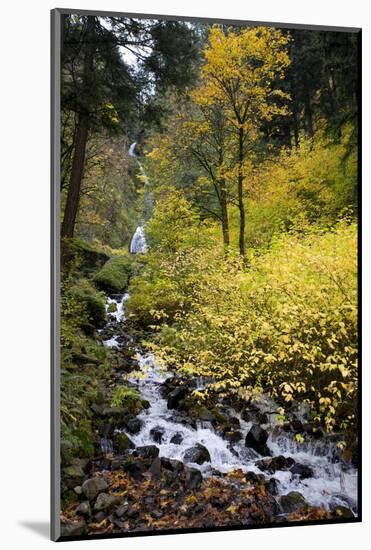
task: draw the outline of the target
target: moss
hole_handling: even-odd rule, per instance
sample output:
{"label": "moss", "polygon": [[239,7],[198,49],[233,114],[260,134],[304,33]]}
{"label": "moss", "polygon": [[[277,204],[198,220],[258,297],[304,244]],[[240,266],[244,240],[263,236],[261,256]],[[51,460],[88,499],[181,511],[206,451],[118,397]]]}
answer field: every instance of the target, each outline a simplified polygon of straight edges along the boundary
{"label": "moss", "polygon": [[93,285],[86,279],[79,279],[74,285],[71,290],[72,293],[78,302],[82,304],[86,310],[88,319],[91,324],[98,328],[102,328],[106,322],[105,299],[103,294],[97,291]]}
{"label": "moss", "polygon": [[126,450],[134,448],[135,446],[128,436],[124,433],[120,433],[115,435],[114,441],[114,445],[116,450],[119,454],[122,454]]}
{"label": "moss", "polygon": [[62,266],[68,270],[72,267],[78,265],[80,271],[86,275],[90,274],[99,269],[108,261],[109,257],[104,251],[94,246],[88,242],[78,238],[72,238],[70,239],[64,238],[62,242],[62,250],[61,252]]}
{"label": "moss", "polygon": [[94,277],[94,280],[96,284],[100,289],[108,291],[118,291],[122,290],[127,286],[132,270],[132,265],[129,256],[125,255],[121,255],[110,259],[99,271]]}

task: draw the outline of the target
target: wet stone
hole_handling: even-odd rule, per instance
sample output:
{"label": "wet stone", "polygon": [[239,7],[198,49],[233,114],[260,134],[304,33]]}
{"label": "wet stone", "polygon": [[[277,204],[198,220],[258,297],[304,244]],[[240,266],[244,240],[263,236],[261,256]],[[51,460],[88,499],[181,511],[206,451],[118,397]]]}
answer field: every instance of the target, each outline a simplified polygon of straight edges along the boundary
{"label": "wet stone", "polygon": [[180,433],[176,433],[170,440],[170,443],[178,445],[182,443],[183,439],[183,437]]}
{"label": "wet stone", "polygon": [[282,496],[280,499],[280,504],[282,509],[284,513],[291,513],[300,511],[304,509],[307,505],[306,501],[301,493],[296,491],[294,491]]}

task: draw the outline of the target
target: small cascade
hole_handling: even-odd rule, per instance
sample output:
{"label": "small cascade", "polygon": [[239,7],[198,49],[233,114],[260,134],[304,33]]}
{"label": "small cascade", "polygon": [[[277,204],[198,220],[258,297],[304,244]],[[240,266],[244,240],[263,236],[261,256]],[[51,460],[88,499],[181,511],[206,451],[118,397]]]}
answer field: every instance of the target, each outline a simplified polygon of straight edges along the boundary
{"label": "small cascade", "polygon": [[113,444],[112,440],[108,438],[102,437],[100,440],[101,452],[102,450],[103,455],[112,455],[113,453]]}

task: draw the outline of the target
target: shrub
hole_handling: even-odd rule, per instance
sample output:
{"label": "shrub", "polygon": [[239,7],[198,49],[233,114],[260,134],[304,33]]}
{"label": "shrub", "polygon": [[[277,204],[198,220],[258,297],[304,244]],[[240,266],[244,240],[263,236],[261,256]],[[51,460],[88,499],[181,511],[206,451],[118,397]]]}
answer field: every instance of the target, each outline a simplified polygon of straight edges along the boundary
{"label": "shrub", "polygon": [[[187,250],[182,262],[173,260],[167,267],[162,257],[163,269],[169,285],[181,279],[183,266],[187,265],[187,274],[182,284],[178,285],[178,297],[185,305],[169,323],[163,324],[157,343],[151,346],[159,357],[182,374],[212,378],[208,391],[222,393],[237,391],[246,398],[265,391],[283,406],[290,406],[294,400],[305,401],[310,405],[312,416],[323,422],[330,431],[335,427],[345,428],[354,423],[356,411],[357,371],[357,258],[356,226],[344,220],[331,229],[308,227],[278,236],[272,240],[270,249],[251,258],[249,267],[245,269],[238,257],[221,258],[205,251]],[[153,318],[164,315],[154,309],[151,313]],[[186,292],[191,279],[193,292]]]}
{"label": "shrub", "polygon": [[97,291],[93,285],[86,279],[79,279],[72,287],[71,291],[76,300],[79,302],[86,311],[88,321],[97,328],[101,328],[105,325],[106,321],[105,298],[103,294]]}

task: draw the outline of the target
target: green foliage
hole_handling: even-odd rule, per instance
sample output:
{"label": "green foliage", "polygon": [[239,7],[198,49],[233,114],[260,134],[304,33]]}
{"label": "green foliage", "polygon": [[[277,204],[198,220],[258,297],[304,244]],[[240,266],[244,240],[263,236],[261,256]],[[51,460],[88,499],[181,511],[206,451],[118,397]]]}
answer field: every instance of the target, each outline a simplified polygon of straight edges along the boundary
{"label": "green foliage", "polygon": [[[61,438],[62,445],[69,448],[72,456],[84,457],[93,455],[94,449],[95,436],[91,423],[91,404],[98,399],[100,382],[106,379],[107,373],[107,361],[105,348],[85,332],[90,332],[91,323],[102,324],[105,318],[104,300],[102,294],[96,291],[88,280],[80,277],[75,279],[71,273],[67,276],[62,278],[61,285]],[[86,363],[77,360],[82,357]]]}
{"label": "green foliage", "polygon": [[103,293],[97,291],[93,285],[86,279],[79,279],[73,286],[71,289],[72,294],[76,300],[86,312],[87,319],[94,327],[101,328],[103,327],[106,321],[105,301],[105,297]]}
{"label": "green foliage", "polygon": [[108,291],[118,291],[122,290],[127,286],[130,275],[131,275],[132,267],[131,259],[128,254],[123,254],[118,256],[113,257],[98,271],[94,277],[94,280],[98,287]]}
{"label": "green foliage", "polygon": [[114,391],[111,398],[111,406],[115,407],[119,407],[131,409],[135,408],[137,402],[141,400],[141,397],[139,393],[136,389],[125,386],[117,386]]}
{"label": "green foliage", "polygon": [[[356,226],[346,220],[329,229],[299,224],[288,233],[275,236],[267,253],[252,255],[248,269],[244,268],[239,258],[232,254],[226,258],[211,249],[186,248],[168,258],[158,249],[152,252],[161,266],[152,281],[148,263],[143,275],[148,289],[153,284],[156,289],[165,284],[173,288],[177,301],[176,311],[155,300],[146,315],[152,318],[155,325],[159,318],[163,323],[158,333],[156,344],[150,346],[163,361],[184,375],[211,377],[208,392],[221,394],[236,391],[246,398],[258,392],[266,392],[285,406],[296,400],[304,400],[310,404],[313,414],[331,430],[336,425],[343,428],[355,421],[357,381],[357,301]],[[135,304],[136,292],[143,290],[139,278],[132,290]],[[171,227],[167,226],[166,232],[171,234]]]}

